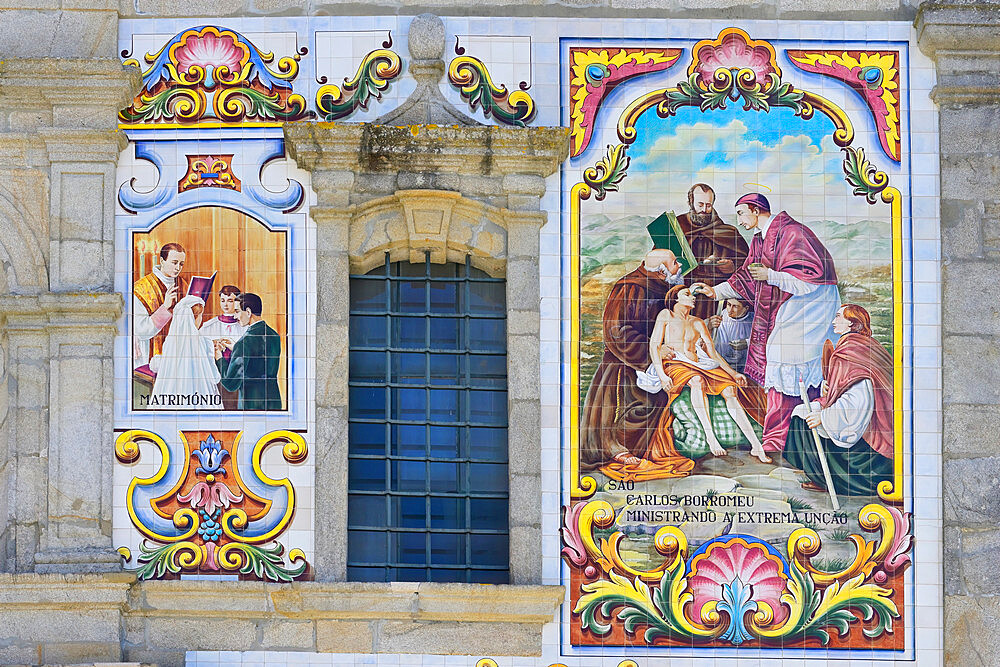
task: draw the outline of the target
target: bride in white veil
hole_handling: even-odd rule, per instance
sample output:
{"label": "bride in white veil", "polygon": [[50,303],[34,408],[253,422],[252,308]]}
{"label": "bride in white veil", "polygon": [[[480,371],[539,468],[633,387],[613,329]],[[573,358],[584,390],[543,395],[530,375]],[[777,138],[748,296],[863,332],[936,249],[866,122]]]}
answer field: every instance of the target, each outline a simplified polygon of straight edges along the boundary
{"label": "bride in white veil", "polygon": [[149,408],[156,410],[175,410],[189,408],[204,410],[223,410],[218,387],[220,373],[215,363],[212,341],[199,333],[199,327],[205,304],[199,296],[189,295],[181,299],[174,307],[169,330],[164,342],[161,355],[154,356],[150,363],[150,369],[157,374],[149,402]]}

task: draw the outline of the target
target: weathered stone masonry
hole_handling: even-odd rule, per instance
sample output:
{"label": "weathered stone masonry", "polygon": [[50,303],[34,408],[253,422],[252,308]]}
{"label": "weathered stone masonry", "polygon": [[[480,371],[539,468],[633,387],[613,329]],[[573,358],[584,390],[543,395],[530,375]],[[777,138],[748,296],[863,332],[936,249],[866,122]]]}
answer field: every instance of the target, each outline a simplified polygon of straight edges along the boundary
{"label": "weathered stone masonry", "polygon": [[[139,75],[118,65],[115,35],[118,18],[191,13],[181,4],[169,2],[51,2],[0,9],[0,315],[3,325],[0,388],[0,571],[0,659],[2,663],[76,663],[84,661],[149,660],[165,665],[181,664],[184,650],[276,648],[329,651],[398,651],[401,642],[421,651],[459,646],[530,653],[558,598],[542,593],[521,602],[517,614],[479,623],[456,623],[470,602],[436,593],[434,612],[413,586],[384,585],[392,601],[379,608],[369,587],[352,584],[267,585],[163,582],[137,585],[120,573],[76,575],[117,569],[110,536],[111,348],[122,299],[112,292],[112,210],[115,162],[125,139],[116,131],[116,111],[134,94]],[[636,16],[829,19],[858,20],[914,19],[921,49],[937,63],[935,99],[940,109],[942,251],[943,255],[943,351],[945,658],[950,665],[989,665],[1000,648],[1000,611],[995,563],[1000,477],[1000,363],[999,305],[993,290],[1000,271],[1000,2],[838,2],[805,0],[700,3],[683,0],[584,3],[593,17],[629,12]],[[247,3],[237,0],[202,8],[221,16],[303,13],[420,13],[425,4]],[[455,14],[501,11],[514,15],[567,15],[571,8],[557,3],[482,6],[442,1],[433,10]],[[402,173],[392,190],[442,187]],[[364,180],[338,184],[333,174],[329,191],[349,196]],[[538,195],[538,182],[524,182],[525,211]],[[341,601],[349,610],[329,608],[334,588]],[[525,234],[521,253],[530,253],[531,241]],[[335,550],[325,555],[331,565],[340,557]],[[335,528],[317,524],[317,536]],[[320,428],[320,438],[336,435]]]}

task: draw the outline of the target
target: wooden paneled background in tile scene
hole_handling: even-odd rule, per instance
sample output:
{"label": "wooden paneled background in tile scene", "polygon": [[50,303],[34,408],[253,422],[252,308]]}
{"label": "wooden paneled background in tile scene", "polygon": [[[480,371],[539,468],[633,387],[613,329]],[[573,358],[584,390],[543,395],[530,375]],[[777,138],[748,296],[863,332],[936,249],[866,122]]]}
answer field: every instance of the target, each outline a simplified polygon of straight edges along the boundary
{"label": "wooden paneled background in tile scene", "polygon": [[258,294],[262,298],[263,318],[281,337],[282,351],[278,375],[282,395],[283,407],[287,407],[287,307],[286,234],[282,231],[270,231],[261,223],[244,213],[221,207],[199,207],[178,213],[166,219],[147,233],[133,234],[133,254],[132,269],[133,283],[159,262],[158,249],[167,243],[180,243],[187,253],[182,275],[189,279],[193,276],[211,276],[214,271],[218,271],[213,288],[213,296],[206,305],[203,322],[220,315],[218,293],[224,285],[234,285],[242,291]]}

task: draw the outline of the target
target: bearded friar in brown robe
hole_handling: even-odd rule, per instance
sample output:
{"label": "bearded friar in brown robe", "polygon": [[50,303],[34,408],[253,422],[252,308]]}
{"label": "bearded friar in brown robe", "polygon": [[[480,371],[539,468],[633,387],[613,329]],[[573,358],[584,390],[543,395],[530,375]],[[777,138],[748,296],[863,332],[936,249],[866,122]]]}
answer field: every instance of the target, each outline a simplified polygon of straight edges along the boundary
{"label": "bearded friar in brown robe", "polygon": [[[700,282],[712,285],[728,280],[747,258],[748,245],[735,226],[725,223],[714,209],[715,193],[709,185],[698,182],[688,190],[689,211],[676,217],[699,265],[684,277],[687,286]],[[692,315],[705,320],[716,313],[716,304],[708,299],[698,299]]]}
{"label": "bearded friar in brown robe", "polygon": [[664,298],[669,289],[682,282],[679,265],[672,251],[654,249],[648,253],[643,264],[617,281],[610,291],[603,313],[604,355],[589,387],[584,403],[581,425],[580,465],[585,470],[600,468],[608,475],[620,479],[640,479],[687,475],[695,463],[660,444],[654,438],[661,414],[669,401],[666,392],[649,393],[638,386],[636,372],[646,372],[650,366],[649,340],[658,314],[664,307]]}

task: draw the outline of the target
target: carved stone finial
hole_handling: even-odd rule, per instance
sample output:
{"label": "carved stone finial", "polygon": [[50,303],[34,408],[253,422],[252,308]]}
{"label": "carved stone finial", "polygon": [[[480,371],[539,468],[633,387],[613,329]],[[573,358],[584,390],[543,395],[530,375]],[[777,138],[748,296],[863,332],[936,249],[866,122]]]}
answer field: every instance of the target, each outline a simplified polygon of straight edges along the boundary
{"label": "carved stone finial", "polygon": [[412,60],[409,64],[409,71],[416,81],[417,87],[405,102],[394,110],[376,119],[375,125],[403,125],[426,124],[451,125],[481,125],[476,120],[458,111],[442,95],[439,85],[447,67],[443,59],[445,47],[445,26],[441,19],[433,14],[425,13],[414,18],[409,26],[408,45]]}
{"label": "carved stone finial", "polygon": [[444,52],[445,44],[445,27],[443,22],[437,15],[426,13],[414,18],[409,27],[408,44],[411,57],[417,60],[441,60]]}

